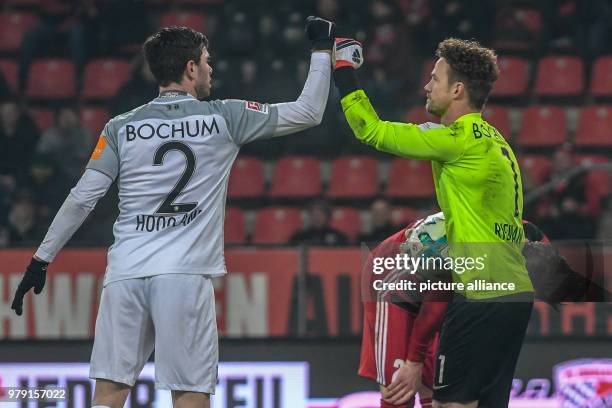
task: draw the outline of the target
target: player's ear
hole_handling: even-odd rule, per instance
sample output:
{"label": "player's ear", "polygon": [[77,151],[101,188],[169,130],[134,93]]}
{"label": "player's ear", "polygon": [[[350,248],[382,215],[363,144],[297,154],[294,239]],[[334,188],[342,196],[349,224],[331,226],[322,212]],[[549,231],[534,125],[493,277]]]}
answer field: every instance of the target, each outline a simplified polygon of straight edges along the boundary
{"label": "player's ear", "polygon": [[453,99],[460,99],[462,96],[466,91],[466,90],[465,86],[463,82],[455,82],[452,86],[451,92],[453,97]]}
{"label": "player's ear", "polygon": [[185,74],[189,80],[193,80],[196,78],[197,72],[196,74],[197,69],[197,65],[194,60],[189,60],[186,65],[185,72]]}

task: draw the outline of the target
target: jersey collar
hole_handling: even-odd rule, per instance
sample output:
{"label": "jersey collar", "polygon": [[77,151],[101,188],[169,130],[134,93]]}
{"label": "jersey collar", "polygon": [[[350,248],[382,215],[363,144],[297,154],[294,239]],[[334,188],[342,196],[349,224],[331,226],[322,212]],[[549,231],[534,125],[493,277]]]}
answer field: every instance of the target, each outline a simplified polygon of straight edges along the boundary
{"label": "jersey collar", "polygon": [[456,122],[468,120],[472,120],[481,119],[482,115],[481,112],[472,112],[463,115],[456,119],[454,122]]}
{"label": "jersey collar", "polygon": [[167,90],[167,91],[160,92],[160,94],[151,102],[157,104],[164,104],[169,103],[180,102],[190,100],[195,100],[196,98],[188,92],[177,90]]}

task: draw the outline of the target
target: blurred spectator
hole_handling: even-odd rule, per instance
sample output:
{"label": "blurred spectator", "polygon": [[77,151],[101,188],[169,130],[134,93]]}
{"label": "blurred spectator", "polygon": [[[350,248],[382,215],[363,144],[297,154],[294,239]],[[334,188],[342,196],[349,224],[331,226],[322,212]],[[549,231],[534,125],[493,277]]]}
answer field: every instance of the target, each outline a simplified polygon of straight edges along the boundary
{"label": "blurred spectator", "polygon": [[0,106],[0,183],[11,191],[13,185],[27,174],[32,156],[36,148],[39,137],[39,132],[30,116],[13,100],[4,102]]}
{"label": "blurred spectator", "polygon": [[121,49],[127,46],[134,46],[139,49],[149,32],[149,27],[145,3],[143,0],[105,0],[97,2],[99,10],[97,46],[99,54],[108,54],[117,49]]}
{"label": "blurred spectator", "polygon": [[471,0],[433,0],[431,3],[432,23],[431,28],[433,36],[436,39],[434,47],[440,41],[449,37],[456,37],[464,39],[476,39],[481,43],[485,45],[489,44],[495,19],[495,2],[491,1]]}
{"label": "blurred spectator", "polygon": [[331,214],[331,209],[328,203],[322,200],[317,200],[310,204],[308,211],[309,217],[309,227],[302,230],[294,234],[290,240],[293,245],[301,244],[316,245],[340,245],[345,244],[349,241],[346,236],[330,226]]}
{"label": "blurred spectator", "polygon": [[93,139],[91,133],[82,125],[78,111],[75,107],[66,106],[57,110],[55,117],[55,122],[53,126],[44,132],[36,150],[40,153],[49,155],[54,160],[58,167],[68,178],[72,182],[79,178],[86,163],[86,161],[93,148]]}
{"label": "blurred spectator", "polygon": [[91,36],[95,33],[96,21],[98,14],[95,0],[41,0],[39,6],[39,13],[40,21],[25,34],[21,49],[19,75],[19,91],[24,91],[26,86],[28,70],[31,63],[34,59],[43,55],[54,45],[67,43],[70,50],[70,54],[78,74],[82,72],[85,63],[92,43],[96,43]]}
{"label": "blurred spectator", "polygon": [[608,54],[612,53],[612,45],[609,40],[612,33],[612,0],[591,0],[578,2],[580,9],[580,24],[577,26],[585,30],[584,39],[580,39],[578,45],[578,51],[586,51],[585,57],[592,58],[604,54]]}
{"label": "blurred spectator", "polygon": [[30,168],[30,176],[28,186],[33,190],[33,199],[38,211],[38,214],[43,224],[49,225],[52,219],[68,194],[72,186],[67,179],[62,173],[57,164],[50,156],[38,154],[32,160],[32,164]]}
{"label": "blurred spectator", "polygon": [[370,205],[371,225],[371,231],[367,234],[363,234],[359,236],[359,242],[376,243],[381,242],[392,234],[396,233],[399,228],[393,225],[391,219],[391,208],[389,202],[386,200],[381,198],[376,200]]}
{"label": "blurred spectator", "polygon": [[555,150],[552,163],[552,171],[547,181],[554,184],[554,189],[548,198],[548,204],[543,207],[544,214],[542,223],[543,229],[552,239],[589,239],[594,237],[595,233],[594,219],[587,213],[588,205],[586,191],[586,177],[584,173],[570,178],[568,174],[575,166],[571,150],[565,146]]}
{"label": "blurred spectator", "polygon": [[13,92],[12,91],[9,85],[7,80],[2,72],[0,70],[0,100],[6,100],[12,97]]}
{"label": "blurred spectator", "polygon": [[31,192],[22,189],[14,198],[8,214],[8,224],[9,240],[11,245],[30,245],[36,243],[41,240],[44,235],[41,225],[37,222],[36,211],[36,207],[32,199]]}
{"label": "blurred spectator", "polygon": [[145,61],[143,56],[139,55],[133,64],[132,73],[131,77],[112,100],[109,106],[111,107],[111,116],[115,116],[127,112],[152,100],[158,95],[158,85],[154,77]]}
{"label": "blurred spectator", "polygon": [[612,196],[609,196],[604,210],[599,223],[599,228],[597,236],[598,239],[608,241],[612,241]]}

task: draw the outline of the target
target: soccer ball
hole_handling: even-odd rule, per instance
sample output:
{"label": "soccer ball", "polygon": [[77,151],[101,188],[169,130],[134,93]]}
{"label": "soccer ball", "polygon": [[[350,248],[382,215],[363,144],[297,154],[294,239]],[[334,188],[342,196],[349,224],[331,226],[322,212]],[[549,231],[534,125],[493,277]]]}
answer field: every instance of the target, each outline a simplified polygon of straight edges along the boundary
{"label": "soccer ball", "polygon": [[414,228],[408,228],[405,233],[406,240],[401,246],[402,252],[412,257],[446,257],[448,248],[447,239],[445,228],[445,220],[443,212],[440,212],[429,216],[422,220],[416,222]]}

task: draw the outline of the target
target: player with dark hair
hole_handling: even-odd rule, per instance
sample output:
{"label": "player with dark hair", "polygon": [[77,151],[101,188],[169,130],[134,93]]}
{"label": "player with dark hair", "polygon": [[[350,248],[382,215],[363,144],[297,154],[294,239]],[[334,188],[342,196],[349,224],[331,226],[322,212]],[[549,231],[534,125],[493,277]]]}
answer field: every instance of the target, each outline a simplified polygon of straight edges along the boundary
{"label": "player with dark hair", "polygon": [[212,277],[226,275],[223,251],[224,208],[230,170],[241,146],[252,141],[294,133],[319,124],[327,101],[331,72],[331,52],[334,41],[334,23],[310,16],[306,23],[306,33],[312,44],[311,65],[303,90],[297,101],[272,105],[241,100],[201,101],[210,95],[212,79],[207,40],[203,34],[186,27],[163,28],[144,43],[145,57],[159,84],[159,96],[150,102],[112,119],[106,125],[84,173],[59,210],[17,289],[11,308],[22,315],[24,295],[33,287],[36,295],[44,288],[47,267],[84,220],[115,179],[119,179],[120,214],[114,226],[115,243],[110,247],[97,319],[89,374],[96,382],[93,405],[97,407],[121,408],[154,348],[156,388],[171,390],[174,407],[208,407],[217,382],[218,345]]}
{"label": "player with dark hair", "polygon": [[[335,65],[334,79],[340,91],[342,107],[347,120],[357,138],[381,151],[412,159],[431,160],[438,205],[445,214],[450,256],[454,258],[483,258],[482,269],[472,265],[461,272],[453,271],[452,281],[457,284],[454,299],[447,311],[440,338],[434,387],[434,407],[501,407],[507,405],[513,374],[533,306],[533,289],[522,254],[524,235],[521,222],[523,206],[521,174],[514,153],[500,132],[482,118],[481,112],[499,73],[495,53],[473,41],[447,39],[440,43],[436,52],[438,58],[425,89],[427,95],[426,110],[441,119],[439,124],[431,123],[417,124],[388,122],[380,119],[358,82],[355,71],[359,64],[341,66]],[[337,53],[362,57],[361,45],[355,41],[347,46],[337,38]],[[410,375],[416,377],[419,369],[415,367]],[[498,289],[509,283],[508,290]]]}

